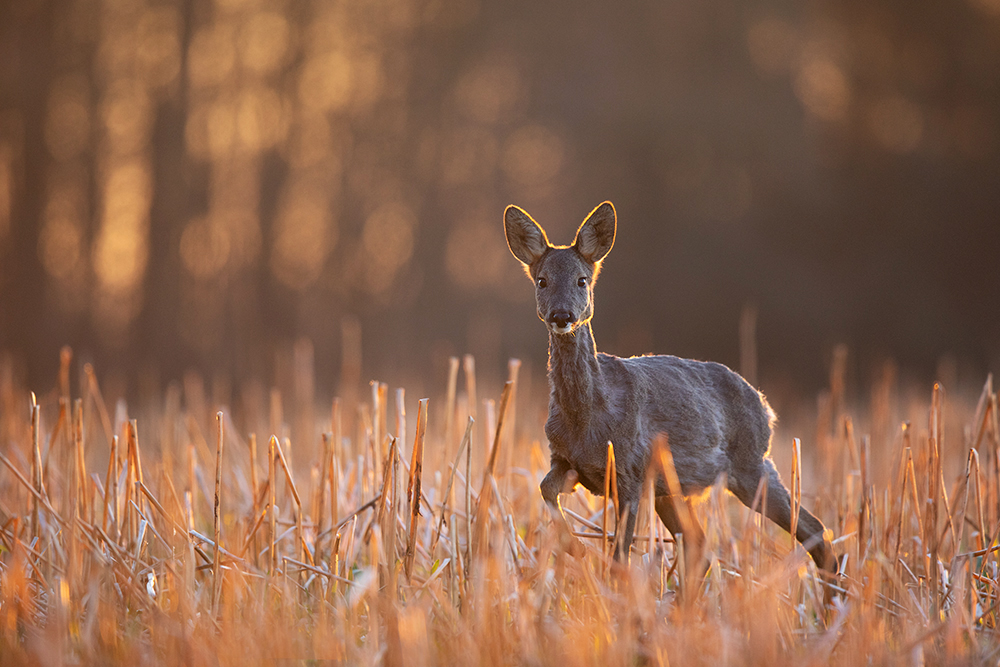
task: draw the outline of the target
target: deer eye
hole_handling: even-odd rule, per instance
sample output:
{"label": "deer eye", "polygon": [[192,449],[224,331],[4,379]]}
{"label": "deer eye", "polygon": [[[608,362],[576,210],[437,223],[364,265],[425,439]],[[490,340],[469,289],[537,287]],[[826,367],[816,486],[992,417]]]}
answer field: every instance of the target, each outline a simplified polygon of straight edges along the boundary
{"label": "deer eye", "polygon": [[537,280],[537,284],[539,288],[544,288],[547,286],[547,282],[545,278],[540,276]]}
{"label": "deer eye", "polygon": [[580,277],[578,280],[578,286],[581,287],[586,287],[587,283],[587,278],[585,277]]}

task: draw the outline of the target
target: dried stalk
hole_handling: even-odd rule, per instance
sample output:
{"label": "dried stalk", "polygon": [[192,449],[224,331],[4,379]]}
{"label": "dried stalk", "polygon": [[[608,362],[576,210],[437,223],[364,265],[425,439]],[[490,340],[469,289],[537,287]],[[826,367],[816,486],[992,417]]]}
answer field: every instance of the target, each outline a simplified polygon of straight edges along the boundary
{"label": "dried stalk", "polygon": [[415,549],[421,492],[423,453],[427,421],[427,411],[428,399],[424,398],[419,400],[418,407],[417,424],[410,469],[410,477],[407,494],[410,508],[410,516],[408,540],[406,553],[404,559],[404,568],[407,578],[411,578],[415,553]]}

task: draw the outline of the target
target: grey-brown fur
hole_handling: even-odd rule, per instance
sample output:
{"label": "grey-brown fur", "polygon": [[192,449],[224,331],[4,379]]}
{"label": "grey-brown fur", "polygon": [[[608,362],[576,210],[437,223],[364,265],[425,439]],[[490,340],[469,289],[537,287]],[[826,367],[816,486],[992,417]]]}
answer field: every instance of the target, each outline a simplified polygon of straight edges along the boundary
{"label": "grey-brown fur", "polygon": [[[507,241],[512,253],[521,261],[535,285],[537,313],[549,330],[549,416],[544,429],[551,448],[551,469],[541,484],[542,495],[554,510],[561,512],[557,495],[577,480],[594,494],[603,494],[608,441],[614,443],[620,511],[629,510],[621,543],[628,554],[654,437],[665,433],[683,494],[699,494],[725,473],[729,490],[750,507],[762,477],[767,477],[767,516],[787,531],[791,526],[791,498],[768,454],[775,415],[762,395],[727,366],[664,355],[622,358],[597,352],[589,322],[593,315],[593,285],[605,256],[613,247],[617,217],[612,203],[604,202],[591,213],[578,230],[573,245],[553,246],[540,226],[522,209],[509,205],[504,216]],[[822,523],[806,509],[800,509],[796,538],[806,546],[818,567],[833,572],[837,565]],[[668,529],[676,535],[682,527],[661,477],[656,484],[656,510]],[[695,521],[685,541],[699,558],[704,535]]]}

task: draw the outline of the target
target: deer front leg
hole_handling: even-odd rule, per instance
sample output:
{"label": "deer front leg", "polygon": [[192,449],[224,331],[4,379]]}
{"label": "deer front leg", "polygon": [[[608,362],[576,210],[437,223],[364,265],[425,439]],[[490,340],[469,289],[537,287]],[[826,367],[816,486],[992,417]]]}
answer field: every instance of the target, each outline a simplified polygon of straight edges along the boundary
{"label": "deer front leg", "polygon": [[540,484],[540,489],[543,497],[551,512],[559,533],[560,543],[564,550],[575,556],[583,555],[584,550],[582,543],[572,534],[572,530],[560,504],[559,493],[572,491],[578,480],[578,474],[567,462],[561,459],[553,459],[551,468]]}

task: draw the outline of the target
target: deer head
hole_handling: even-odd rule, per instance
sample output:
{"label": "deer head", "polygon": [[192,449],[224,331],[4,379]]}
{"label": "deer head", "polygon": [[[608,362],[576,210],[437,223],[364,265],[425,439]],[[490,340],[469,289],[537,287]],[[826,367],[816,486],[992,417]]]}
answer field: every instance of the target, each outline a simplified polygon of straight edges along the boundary
{"label": "deer head", "polygon": [[506,238],[511,251],[522,264],[535,285],[536,309],[539,317],[554,334],[568,334],[592,318],[594,309],[593,285],[598,275],[602,261],[613,246],[616,228],[616,212],[611,202],[604,202],[592,211],[578,229],[574,243],[568,246],[554,246],[549,242],[545,230],[522,209],[512,205],[507,207],[504,216]]}

